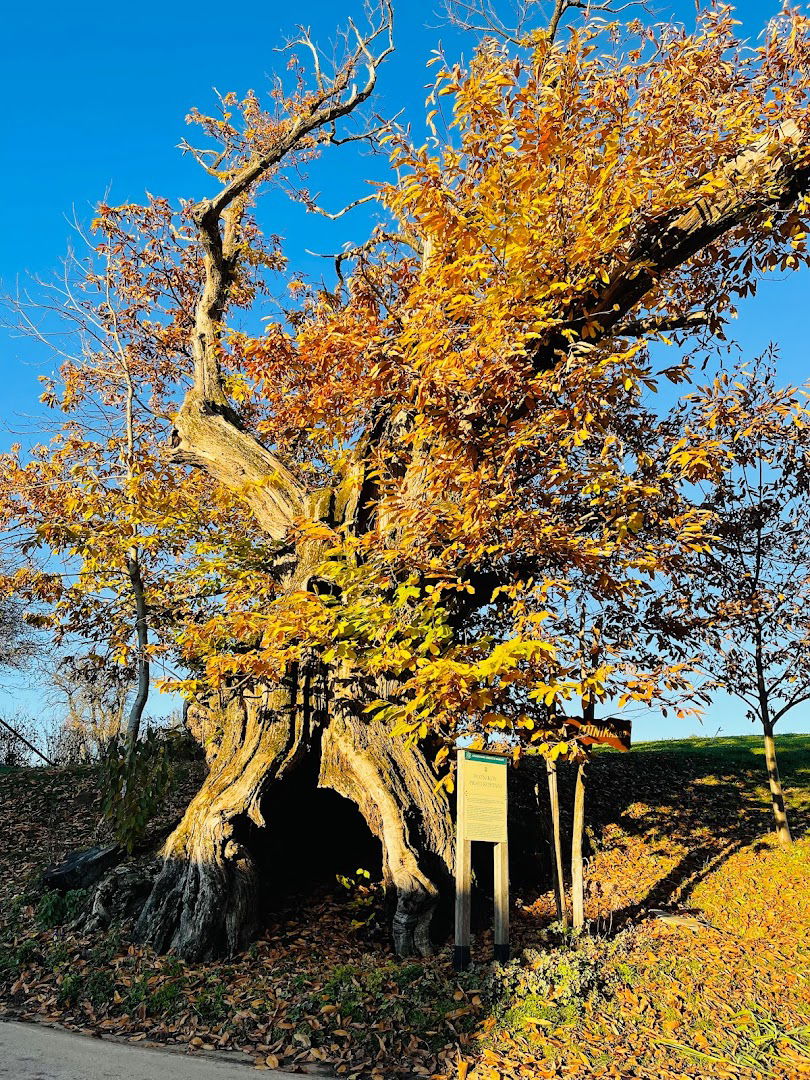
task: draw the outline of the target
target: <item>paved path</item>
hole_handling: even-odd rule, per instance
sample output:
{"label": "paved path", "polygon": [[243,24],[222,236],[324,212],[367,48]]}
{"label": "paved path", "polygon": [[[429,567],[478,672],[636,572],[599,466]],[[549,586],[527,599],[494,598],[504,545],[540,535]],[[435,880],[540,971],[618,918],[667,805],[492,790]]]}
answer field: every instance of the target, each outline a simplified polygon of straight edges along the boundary
{"label": "paved path", "polygon": [[[248,1080],[254,1074],[247,1067],[252,1063],[246,1055],[234,1054],[234,1061],[225,1060],[223,1055],[198,1057],[176,1052],[84,1036],[72,1032],[49,1028],[37,1024],[0,1021],[0,1077],[16,1080],[228,1080]],[[300,1076],[279,1071],[268,1074],[275,1080],[302,1080]]]}

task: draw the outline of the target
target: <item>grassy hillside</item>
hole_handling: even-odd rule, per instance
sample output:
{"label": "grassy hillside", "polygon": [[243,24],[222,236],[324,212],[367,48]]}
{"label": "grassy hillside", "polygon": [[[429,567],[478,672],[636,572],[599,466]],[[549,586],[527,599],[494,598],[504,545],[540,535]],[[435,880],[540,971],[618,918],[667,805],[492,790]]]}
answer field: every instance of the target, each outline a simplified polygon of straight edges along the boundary
{"label": "grassy hillside", "polygon": [[[5,1012],[133,1038],[244,1050],[259,1067],[325,1065],[341,1076],[388,1078],[413,1075],[493,1080],[544,1077],[621,1077],[627,1080],[792,1079],[810,1072],[810,840],[801,839],[787,853],[774,848],[769,839],[770,815],[761,746],[754,737],[642,744],[629,754],[597,753],[589,785],[588,935],[575,941],[555,927],[551,895],[514,896],[513,935],[518,961],[499,970],[485,963],[460,978],[452,972],[448,946],[430,961],[402,962],[390,956],[378,892],[361,881],[349,888],[336,884],[264,912],[265,932],[247,953],[228,962],[196,967],[142,950],[130,941],[128,925],[95,937],[63,923],[82,907],[81,895],[60,906],[36,887],[42,865],[99,838],[97,777],[93,770],[15,770],[0,776],[0,1006]],[[806,834],[810,813],[810,736],[785,736],[778,742],[794,835]],[[190,772],[153,828],[155,843],[175,817],[198,778]],[[655,908],[699,911],[699,920],[664,921],[649,914]],[[473,943],[479,962],[491,956],[491,934],[484,930]]]}
{"label": "grassy hillside", "polygon": [[[709,762],[715,762],[721,769],[730,765],[746,770],[752,767],[761,767],[764,773],[764,754],[763,741],[761,735],[710,738],[695,736],[683,739],[642,742],[636,744],[630,752],[633,756],[660,753],[693,754]],[[777,738],[780,763],[788,772],[810,768],[810,735],[796,734],[779,734]]]}

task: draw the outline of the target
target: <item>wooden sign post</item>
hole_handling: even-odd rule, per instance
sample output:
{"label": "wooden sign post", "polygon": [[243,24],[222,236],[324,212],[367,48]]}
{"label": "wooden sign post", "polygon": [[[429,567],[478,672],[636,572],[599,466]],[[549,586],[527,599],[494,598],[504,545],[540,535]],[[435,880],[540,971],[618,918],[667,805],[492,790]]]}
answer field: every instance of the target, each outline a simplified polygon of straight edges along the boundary
{"label": "wooden sign post", "polygon": [[457,822],[455,868],[456,886],[454,968],[459,971],[467,970],[470,963],[471,867],[471,845],[474,840],[494,844],[494,960],[505,963],[509,958],[509,904],[507,806],[507,779],[508,755],[459,748],[457,752]]}

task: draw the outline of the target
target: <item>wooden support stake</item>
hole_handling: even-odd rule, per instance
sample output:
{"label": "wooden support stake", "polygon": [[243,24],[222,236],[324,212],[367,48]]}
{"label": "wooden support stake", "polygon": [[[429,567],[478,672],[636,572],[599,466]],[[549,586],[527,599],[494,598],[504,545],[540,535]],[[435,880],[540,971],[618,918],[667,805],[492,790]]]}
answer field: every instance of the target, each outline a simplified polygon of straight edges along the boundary
{"label": "wooden support stake", "polygon": [[578,767],[574,803],[571,866],[572,910],[572,925],[575,930],[581,930],[584,926],[584,883],[583,860],[583,842],[587,769],[587,761],[582,761]]}
{"label": "wooden support stake", "polygon": [[466,820],[465,787],[463,775],[463,754],[458,754],[456,783],[457,797],[457,821],[455,863],[455,936],[453,966],[456,971],[465,971],[469,968],[471,959],[471,844],[466,835]]}
{"label": "wooden support stake", "polygon": [[562,853],[560,813],[556,762],[547,760],[547,774],[551,812],[553,843],[555,894],[558,917],[563,927],[567,927],[568,922],[566,905]]}
{"label": "wooden support stake", "polygon": [[54,763],[39,750],[26,738],[10,724],[5,721],[4,719],[0,718],[0,724],[20,740],[24,744],[36,755],[50,767],[54,767]]}
{"label": "wooden support stake", "polygon": [[509,879],[508,842],[502,842],[494,845],[494,961],[505,964],[509,959]]}

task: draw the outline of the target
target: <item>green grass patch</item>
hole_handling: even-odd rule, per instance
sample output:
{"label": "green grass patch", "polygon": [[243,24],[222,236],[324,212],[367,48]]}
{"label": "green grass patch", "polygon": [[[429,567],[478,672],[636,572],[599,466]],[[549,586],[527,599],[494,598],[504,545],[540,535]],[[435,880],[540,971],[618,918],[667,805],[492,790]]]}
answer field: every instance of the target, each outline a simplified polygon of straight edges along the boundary
{"label": "green grass patch", "polygon": [[[748,736],[706,737],[695,736],[683,739],[642,742],[636,743],[629,752],[634,755],[647,754],[674,753],[705,757],[724,762],[743,765],[752,764],[752,759],[764,759],[764,747],[762,735],[755,734]],[[810,767],[810,735],[796,734],[779,734],[777,730],[776,738],[777,752],[792,758],[796,757],[805,767]],[[599,752],[619,752],[608,750]]]}

